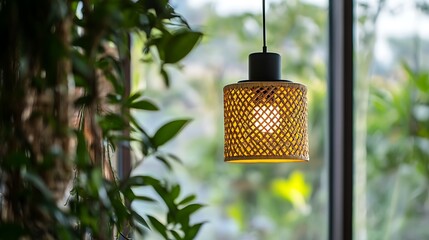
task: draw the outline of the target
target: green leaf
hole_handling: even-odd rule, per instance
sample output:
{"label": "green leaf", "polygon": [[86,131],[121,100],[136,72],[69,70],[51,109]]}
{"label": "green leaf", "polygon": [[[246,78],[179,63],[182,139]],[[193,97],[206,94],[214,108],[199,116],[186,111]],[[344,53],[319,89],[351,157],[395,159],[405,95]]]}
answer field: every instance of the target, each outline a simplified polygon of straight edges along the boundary
{"label": "green leaf", "polygon": [[131,94],[126,101],[127,104],[129,105],[133,102],[135,101],[142,96],[142,93],[140,92],[136,92],[132,94]]}
{"label": "green leaf", "polygon": [[177,215],[177,221],[183,225],[188,223],[190,215],[202,208],[204,206],[201,204],[191,204],[181,209],[180,209]]}
{"label": "green leaf", "polygon": [[183,31],[183,30],[172,34],[172,36],[168,40],[164,47],[164,59],[163,59],[165,63],[176,63],[188,55],[200,39],[202,37],[202,33],[198,32],[195,32],[187,30]]}
{"label": "green leaf", "polygon": [[152,186],[157,193],[163,200],[164,202],[167,206],[171,214],[176,214],[177,210],[177,206],[174,203],[174,199],[173,199],[171,194],[168,190],[167,188],[160,184],[156,185],[152,185]]}
{"label": "green leaf", "polygon": [[165,157],[157,155],[156,158],[161,162],[167,167],[169,171],[172,171],[172,167],[170,163],[169,163]]}
{"label": "green leaf", "polygon": [[127,187],[136,186],[146,186],[150,185],[152,186],[156,186],[160,185],[160,184],[159,180],[153,178],[148,176],[133,176],[125,180],[121,183],[121,186]]}
{"label": "green leaf", "polygon": [[143,110],[154,111],[159,110],[159,108],[151,102],[148,100],[141,100],[133,102],[128,106],[131,108]]}
{"label": "green leaf", "polygon": [[416,73],[406,62],[402,62],[402,67],[406,74],[408,78],[408,79],[412,80],[420,91],[424,93],[429,93],[429,73],[425,72]]}
{"label": "green leaf", "polygon": [[[116,214],[116,220],[115,220],[118,224],[122,224],[125,221],[131,219],[132,215],[130,214],[132,214],[127,206],[126,207],[123,200],[118,194],[112,193],[114,194],[110,194],[110,200],[112,204],[113,208],[114,211],[112,211],[115,216]],[[87,206],[90,207],[92,206]]]}
{"label": "green leaf", "polygon": [[182,237],[178,234],[180,233],[175,232],[177,231],[171,230],[170,231],[170,232],[174,237],[176,240],[182,240]]}
{"label": "green leaf", "polygon": [[169,153],[168,152],[167,157],[170,158],[175,161],[181,164],[183,164],[183,161],[177,156],[173,154]]}
{"label": "green leaf", "polygon": [[[144,142],[145,140],[144,144],[148,144],[147,147],[152,147],[151,137],[149,135],[140,125],[136,119],[131,115],[129,116],[129,120],[130,122],[132,127],[133,127],[141,133],[142,133],[144,138],[143,137]],[[146,142],[146,140],[147,140],[149,141]],[[145,155],[147,155],[146,153]]]}
{"label": "green leaf", "polygon": [[122,192],[124,196],[124,198],[130,201],[133,201],[136,197],[136,196],[131,188],[125,188]]}
{"label": "green leaf", "polygon": [[178,205],[184,205],[191,202],[196,199],[196,196],[194,195],[190,195],[188,196],[178,203]]}
{"label": "green leaf", "polygon": [[145,196],[140,196],[136,195],[134,198],[134,200],[144,201],[149,202],[155,202],[157,201],[152,198]]}
{"label": "green leaf", "polygon": [[410,79],[414,78],[414,73],[410,66],[405,62],[402,62],[401,64],[408,78]]}
{"label": "green leaf", "polygon": [[205,224],[205,222],[201,222],[203,223],[199,223],[194,225],[190,227],[188,231],[186,231],[186,236],[185,234],[184,240],[193,240],[195,238],[203,224]]}
{"label": "green leaf", "polygon": [[149,155],[150,150],[154,149],[153,148],[153,145],[151,141],[152,141],[150,137],[148,137],[145,135],[143,135],[141,139],[141,147],[143,156],[145,156]]}
{"label": "green leaf", "polygon": [[181,215],[188,215],[188,216],[197,211],[205,205],[199,204],[190,204],[179,211]]}
{"label": "green leaf", "polygon": [[155,218],[149,215],[147,215],[151,224],[157,231],[158,232],[166,239],[168,239],[167,232],[167,231],[166,227]]}
{"label": "green leaf", "polygon": [[103,180],[103,175],[100,168],[95,168],[91,171],[90,175],[89,188],[89,190],[93,191],[93,193],[98,193],[99,188],[102,186]]}
{"label": "green leaf", "polygon": [[417,88],[422,92],[425,93],[429,93],[429,74],[427,73],[423,73],[419,75],[418,75],[415,80]]}
{"label": "green leaf", "polygon": [[168,74],[164,67],[162,66],[160,70],[160,73],[163,78],[165,84],[168,88],[170,85],[170,79]]}
{"label": "green leaf", "polygon": [[180,195],[180,191],[181,191],[180,185],[176,184],[177,185],[174,185],[171,191],[171,197],[173,200],[173,201]]}
{"label": "green leaf", "polygon": [[121,115],[111,113],[104,116],[100,117],[99,124],[102,130],[103,130],[103,134],[106,135],[107,132],[112,130],[116,130],[117,131],[122,130],[127,126],[124,120]]}
{"label": "green leaf", "polygon": [[135,211],[133,210],[131,210],[132,215],[135,220],[150,230],[151,229],[144,218],[139,214]]}
{"label": "green leaf", "polygon": [[161,146],[170,140],[174,137],[183,129],[185,125],[189,123],[191,121],[188,119],[185,119],[181,120],[175,120],[168,123],[159,128],[153,137],[153,141],[152,142],[154,143],[155,147],[157,147]]}

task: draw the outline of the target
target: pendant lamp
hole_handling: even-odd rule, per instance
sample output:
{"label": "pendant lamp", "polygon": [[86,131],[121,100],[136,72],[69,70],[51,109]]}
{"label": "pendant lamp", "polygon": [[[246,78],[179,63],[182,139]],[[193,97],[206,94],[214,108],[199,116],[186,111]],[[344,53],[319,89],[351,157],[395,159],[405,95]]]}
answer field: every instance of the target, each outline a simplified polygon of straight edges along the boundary
{"label": "pendant lamp", "polygon": [[265,0],[262,2],[263,14],[263,45],[262,52],[253,53],[249,55],[249,79],[225,86],[223,90],[224,96],[224,162],[239,163],[269,163],[292,162],[302,162],[309,161],[309,153],[307,123],[307,90],[304,85],[286,80],[281,80],[281,59],[278,53],[267,52],[265,22]]}

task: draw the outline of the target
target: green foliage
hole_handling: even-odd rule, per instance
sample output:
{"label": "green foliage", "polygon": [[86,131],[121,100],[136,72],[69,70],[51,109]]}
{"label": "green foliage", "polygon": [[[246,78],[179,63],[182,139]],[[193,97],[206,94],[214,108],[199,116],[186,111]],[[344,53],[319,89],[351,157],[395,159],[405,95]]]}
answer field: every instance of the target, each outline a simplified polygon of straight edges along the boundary
{"label": "green foliage", "polygon": [[[386,236],[398,235],[400,239],[416,238],[427,236],[427,231],[406,231],[417,222],[425,222],[425,211],[420,207],[427,199],[428,194],[427,183],[429,179],[428,157],[429,135],[428,127],[429,123],[429,91],[426,87],[428,76],[427,71],[416,71],[411,69],[409,65],[403,62],[401,72],[405,77],[400,80],[391,82],[380,79],[376,79],[371,85],[371,93],[367,132],[368,170],[368,187],[369,209],[373,209],[372,213],[368,216],[371,224],[377,226],[378,231],[369,228],[368,237],[373,238],[380,238]],[[402,225],[394,225],[400,220]],[[385,189],[386,184],[393,186]],[[385,221],[387,213],[388,217],[389,221]]]}
{"label": "green foliage", "polygon": [[[358,128],[357,134],[361,136],[360,143],[356,145],[356,151],[363,153],[358,157],[356,165],[364,164],[356,174],[361,181],[356,182],[357,187],[363,186],[365,192],[360,191],[355,199],[365,205],[357,209],[368,209],[357,214],[362,218],[356,220],[357,238],[380,239],[426,239],[429,235],[427,229],[419,228],[428,224],[427,217],[428,211],[423,206],[428,199],[428,193],[427,184],[429,175],[428,166],[429,152],[427,151],[429,144],[429,135],[426,130],[429,123],[429,111],[428,72],[424,68],[425,56],[419,54],[427,47],[425,41],[416,35],[389,39],[390,49],[393,57],[388,64],[381,64],[374,58],[375,46],[378,36],[376,29],[378,16],[389,11],[390,1],[379,1],[372,4],[362,4],[357,29],[361,33],[358,40],[360,47],[357,56],[357,116],[356,123],[366,128]],[[417,3],[416,8],[425,6]],[[404,17],[398,14],[395,18]]]}
{"label": "green foliage", "polygon": [[153,137],[153,141],[155,148],[159,148],[158,147],[163,145],[174,137],[185,125],[189,123],[189,120],[183,119],[185,120],[176,120],[168,123],[159,128]]}
{"label": "green foliage", "polygon": [[165,63],[176,63],[185,57],[194,47],[201,37],[201,33],[184,30],[186,31],[181,30],[171,34],[167,34],[157,45],[156,43],[161,60]]}
{"label": "green foliage", "polygon": [[[174,184],[176,185],[169,186],[152,177],[146,176],[135,176],[130,178],[128,182],[123,182],[122,187],[131,191],[131,187],[142,186],[151,186],[161,198],[168,209],[166,216],[166,222],[164,223],[151,215],[147,215],[147,218],[155,230],[166,239],[170,239],[173,237],[178,240],[187,239],[193,239],[203,223],[192,224],[190,221],[190,216],[204,205],[191,203],[195,198],[193,195],[187,196],[180,201],[180,185]],[[151,199],[143,198],[144,201],[154,201]],[[145,222],[143,225],[147,225],[145,221],[144,219],[139,219]]]}
{"label": "green foliage", "polygon": [[[371,113],[373,117],[369,119],[369,126],[368,130],[371,135],[370,140],[379,141],[381,137],[385,138],[385,142],[391,143],[385,148],[373,149],[378,145],[368,145],[371,154],[378,155],[380,150],[383,149],[384,153],[382,153],[391,157],[385,159],[379,158],[376,166],[382,170],[397,169],[404,163],[416,163],[418,167],[417,169],[423,176],[428,177],[429,173],[427,166],[427,153],[425,146],[429,140],[428,128],[429,118],[427,114],[429,107],[428,73],[424,71],[418,72],[413,71],[408,64],[403,63],[402,68],[406,77],[401,82],[400,88],[392,84],[388,84],[380,82],[375,82],[374,86]],[[384,116],[384,122],[377,121],[380,116]]]}
{"label": "green foliage", "polygon": [[[21,237],[35,239],[110,239],[125,234],[132,234],[133,230],[142,234],[150,229],[154,229],[166,238],[194,239],[203,223],[192,224],[189,217],[203,206],[195,203],[195,197],[190,196],[180,199],[180,185],[170,185],[159,179],[147,176],[127,176],[117,180],[111,165],[112,155],[119,144],[137,143],[142,146],[142,156],[153,154],[168,167],[170,161],[180,161],[174,154],[158,152],[158,149],[175,137],[190,120],[173,120],[157,130],[154,136],[149,136],[132,114],[132,110],[145,111],[158,111],[159,107],[139,91],[128,96],[126,84],[126,63],[130,55],[131,37],[141,37],[146,44],[143,50],[149,58],[160,57],[159,66],[165,79],[169,77],[164,68],[167,64],[176,64],[191,52],[202,37],[200,32],[192,30],[184,19],[165,0],[118,0],[24,1],[0,0],[0,45],[8,49],[0,58],[0,142],[9,144],[0,145],[1,189],[0,233],[2,238],[17,239]],[[135,194],[134,187],[146,186],[154,189],[168,208],[166,225],[154,217],[138,213],[131,206],[136,201],[158,202],[147,196]],[[58,207],[68,182],[73,179],[73,187],[65,207]],[[75,112],[78,116],[75,125],[70,118]]]}

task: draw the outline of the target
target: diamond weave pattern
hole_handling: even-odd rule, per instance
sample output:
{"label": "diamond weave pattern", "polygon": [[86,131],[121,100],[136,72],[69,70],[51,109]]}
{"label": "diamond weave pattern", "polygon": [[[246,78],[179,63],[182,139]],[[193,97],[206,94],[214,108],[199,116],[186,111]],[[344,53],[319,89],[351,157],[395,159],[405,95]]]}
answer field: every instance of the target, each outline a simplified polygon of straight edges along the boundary
{"label": "diamond weave pattern", "polygon": [[266,162],[309,161],[309,156],[307,126],[307,106],[306,87],[300,84],[287,82],[279,82],[267,81],[265,82],[247,82],[228,85],[224,89],[224,153],[225,161]]}

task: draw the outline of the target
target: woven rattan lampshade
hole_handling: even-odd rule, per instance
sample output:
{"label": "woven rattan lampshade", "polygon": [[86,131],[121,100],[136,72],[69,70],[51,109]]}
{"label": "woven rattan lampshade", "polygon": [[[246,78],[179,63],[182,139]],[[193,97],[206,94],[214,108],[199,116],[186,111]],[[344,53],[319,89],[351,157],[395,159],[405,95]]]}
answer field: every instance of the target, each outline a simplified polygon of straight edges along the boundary
{"label": "woven rattan lampshade", "polygon": [[[279,80],[280,74],[279,68],[280,64],[280,58],[278,54],[270,53],[258,53],[250,55],[249,64],[249,80],[243,81],[225,86],[223,90],[224,96],[224,158],[226,162],[243,163],[267,163],[290,162],[300,162],[309,160],[309,153],[307,127],[307,91],[304,85],[284,80]],[[267,76],[268,80],[262,80],[263,76]],[[263,62],[260,58],[267,58]],[[275,71],[265,71],[270,69]]]}
{"label": "woven rattan lampshade", "polygon": [[265,0],[262,0],[263,14],[263,45],[262,52],[249,54],[249,79],[225,86],[223,90],[224,96],[224,158],[225,162],[242,163],[268,163],[309,161],[309,152],[307,128],[307,91],[304,85],[281,79],[281,59],[279,54],[267,52],[265,26]]}

